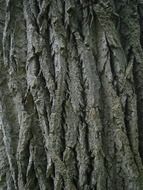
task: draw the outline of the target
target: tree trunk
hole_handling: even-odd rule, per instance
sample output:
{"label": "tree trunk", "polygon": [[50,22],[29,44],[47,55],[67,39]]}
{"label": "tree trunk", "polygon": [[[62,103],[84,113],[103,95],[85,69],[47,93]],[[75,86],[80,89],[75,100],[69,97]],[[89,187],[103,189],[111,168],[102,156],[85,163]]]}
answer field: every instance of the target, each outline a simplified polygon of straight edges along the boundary
{"label": "tree trunk", "polygon": [[143,60],[143,0],[137,0],[57,0],[6,0],[0,0],[0,127],[0,190],[9,190],[143,190],[143,185]]}

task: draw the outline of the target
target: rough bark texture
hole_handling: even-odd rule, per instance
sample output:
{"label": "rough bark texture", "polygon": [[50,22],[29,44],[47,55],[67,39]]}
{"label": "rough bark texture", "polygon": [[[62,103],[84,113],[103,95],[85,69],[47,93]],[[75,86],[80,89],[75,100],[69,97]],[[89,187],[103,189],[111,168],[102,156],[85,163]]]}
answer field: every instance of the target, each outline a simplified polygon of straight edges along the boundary
{"label": "rough bark texture", "polygon": [[0,190],[7,190],[129,190],[143,190],[143,185],[143,60],[143,0],[40,0],[0,0]]}

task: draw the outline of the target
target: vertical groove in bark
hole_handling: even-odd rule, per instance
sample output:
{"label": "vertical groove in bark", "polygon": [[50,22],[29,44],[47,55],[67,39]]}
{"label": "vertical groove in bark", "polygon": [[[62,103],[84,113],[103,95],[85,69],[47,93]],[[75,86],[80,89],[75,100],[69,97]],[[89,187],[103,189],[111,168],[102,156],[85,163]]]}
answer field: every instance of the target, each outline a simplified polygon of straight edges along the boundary
{"label": "vertical groove in bark", "polygon": [[[142,117],[142,92],[142,81],[143,83],[142,76],[143,71],[142,66],[143,55],[142,50],[142,32],[141,34],[142,29],[142,25],[140,20],[138,19],[141,19],[141,14],[140,10],[142,6],[143,5],[134,1],[132,2],[134,3],[129,3],[121,9],[121,4],[119,8],[119,12],[121,19],[121,24],[120,33],[124,40],[123,45],[125,52],[128,57],[128,65],[126,70],[128,75],[127,78],[129,82],[133,84],[133,86],[135,86],[137,97],[137,101],[138,121],[138,127],[139,133],[138,131],[139,141],[139,152],[141,156],[141,160],[142,158],[142,144],[143,146],[142,139],[142,122],[143,124]],[[134,74],[134,78],[133,80],[132,73]],[[126,15],[126,18],[124,18],[124,15]],[[122,1],[122,6],[124,5]],[[137,32],[132,32],[132,31],[136,31]],[[131,23],[135,23],[134,25]]]}

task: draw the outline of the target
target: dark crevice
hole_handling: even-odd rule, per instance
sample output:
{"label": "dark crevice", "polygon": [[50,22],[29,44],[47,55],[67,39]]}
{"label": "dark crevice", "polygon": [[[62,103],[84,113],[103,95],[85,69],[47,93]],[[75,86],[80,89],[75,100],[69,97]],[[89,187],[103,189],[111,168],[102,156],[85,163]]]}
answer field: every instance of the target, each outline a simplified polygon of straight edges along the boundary
{"label": "dark crevice", "polygon": [[26,189],[31,189],[32,190],[32,189],[36,190],[40,190],[39,183],[38,184],[38,179],[37,179],[34,167],[34,163],[32,161],[32,164],[30,170],[28,174],[27,182],[25,186]]}
{"label": "dark crevice", "polygon": [[139,133],[138,131],[139,137],[139,152],[143,163],[143,126],[142,128],[143,124],[143,86],[142,88],[143,84],[143,69],[141,64],[137,62],[135,58],[134,59],[133,69],[133,73],[135,84],[135,89],[137,96],[137,106],[138,122],[138,129]]}
{"label": "dark crevice", "polygon": [[78,188],[79,190],[79,186],[77,184],[77,178],[72,180],[73,183],[77,190]]}
{"label": "dark crevice", "polygon": [[[62,148],[61,153],[61,159],[64,160],[64,152],[66,148],[66,137],[65,139],[66,135],[66,116],[67,118],[66,109],[66,104],[69,99],[69,88],[67,79],[68,75],[66,71],[66,74],[64,82],[65,84],[64,93],[63,97],[64,96],[62,104],[61,119],[61,136],[60,136],[62,144],[61,143]],[[67,65],[66,63],[66,67],[68,67]]]}
{"label": "dark crevice", "polygon": [[[44,12],[42,9],[42,12],[39,12],[37,20],[40,27],[41,27],[42,23],[43,23],[44,19],[46,19],[48,24],[50,24],[50,20],[48,16],[49,10],[49,3],[48,5],[44,10]],[[46,36],[47,35],[42,36],[45,38]],[[41,34],[41,33],[40,32],[40,34]]]}
{"label": "dark crevice", "polygon": [[26,175],[29,162],[30,154],[30,145],[31,141],[33,138],[33,136],[31,128],[29,128],[28,133],[27,131],[26,138],[29,140],[25,141],[25,144],[23,148],[18,156],[17,162],[18,164],[18,168],[20,171],[21,178],[23,183],[25,184],[27,183],[27,179]]}
{"label": "dark crevice", "polygon": [[66,133],[65,129],[66,123],[66,112],[65,107],[66,103],[66,99],[65,99],[62,104],[62,108],[61,119],[61,134],[62,148],[61,157],[63,161],[64,155],[64,151],[66,147],[66,141],[65,137]]}
{"label": "dark crevice", "polygon": [[123,177],[122,180],[123,190],[126,190],[125,185],[125,179]]}
{"label": "dark crevice", "polygon": [[40,9],[38,0],[35,0],[35,10],[37,14],[36,13],[36,17],[37,17],[40,11]]}
{"label": "dark crevice", "polygon": [[33,57],[35,61],[35,64],[33,70],[35,76],[39,76],[38,75],[40,72],[40,67],[39,54],[35,53],[35,49],[33,46],[34,57]]}
{"label": "dark crevice", "polygon": [[109,166],[107,158],[105,156],[104,161],[104,167],[106,170],[106,184],[105,182],[106,186],[106,189],[108,190],[109,185],[108,187],[108,180],[109,182],[111,178],[110,175],[111,170],[110,172],[109,170]]}
{"label": "dark crevice", "polygon": [[47,189],[54,190],[54,179],[51,177],[49,177],[47,181],[48,181],[48,186],[49,188]]}
{"label": "dark crevice", "polygon": [[114,58],[113,51],[107,39],[106,40],[109,51],[110,57],[110,65],[111,71],[113,78],[112,83],[113,87],[115,90],[117,94],[117,96],[120,96],[120,92],[118,84],[118,78],[116,74],[115,68],[113,67],[115,67]]}
{"label": "dark crevice", "polygon": [[83,12],[81,8],[82,7],[79,1],[76,3],[78,4],[68,10],[68,14],[70,15],[69,18],[70,18],[69,21],[69,26],[73,34],[73,36],[75,32],[79,34],[81,39],[84,41],[83,26]]}
{"label": "dark crevice", "polygon": [[[50,102],[50,94],[48,88],[46,86],[46,81],[44,77],[42,72],[41,71],[39,78],[40,76],[40,83],[43,89],[43,95],[45,99],[43,111],[44,116],[48,132],[49,132],[49,120],[48,120],[50,116],[51,112],[52,104],[52,102]],[[47,109],[48,107],[48,111],[47,113]]]}
{"label": "dark crevice", "polygon": [[[30,143],[33,138],[32,123],[31,123],[28,129],[26,137],[29,140],[25,141],[25,145],[22,152],[21,152],[19,156],[20,158],[19,162],[20,162],[21,171],[23,175],[22,175],[24,183],[26,184],[26,173],[29,161],[30,155],[30,151],[29,146],[30,148]],[[28,92],[25,98],[26,98],[24,104],[25,111],[30,115],[30,114],[34,113],[34,102],[32,94],[28,91]]]}
{"label": "dark crevice", "polygon": [[46,107],[48,104],[49,111],[48,109],[49,112],[47,116],[49,116],[51,113],[52,106],[53,102],[52,101],[54,100],[50,100],[50,93],[48,87],[47,88],[45,77],[44,78],[43,74],[41,70],[39,77],[40,83],[43,88],[43,90],[44,96],[47,104]]}
{"label": "dark crevice", "polygon": [[[40,123],[38,119],[39,118],[38,113],[38,111],[36,107],[34,108],[35,114],[35,119],[36,117],[35,124],[33,126],[32,133],[33,131],[34,140],[38,139],[37,138],[37,136],[41,137],[39,141],[40,144],[41,142],[43,146],[42,149],[43,153],[43,157],[45,157],[45,161],[47,161],[46,153],[46,149],[45,144],[46,143],[44,137],[43,139],[42,132],[43,132],[41,128],[40,127]],[[46,172],[46,168],[45,166],[45,170]],[[43,164],[45,164],[44,162]],[[38,144],[38,141],[37,142]]]}
{"label": "dark crevice", "polygon": [[72,36],[72,32],[69,25],[67,25],[66,28],[66,34],[68,42],[70,41]]}
{"label": "dark crevice", "polygon": [[[56,67],[54,63],[55,55],[55,54],[52,55],[51,53],[51,57],[52,69],[53,78],[55,86],[55,92],[57,89],[58,84],[57,86],[56,72]],[[50,44],[50,48],[51,50],[51,46]]]}
{"label": "dark crevice", "polygon": [[128,107],[128,97],[126,97],[126,99],[124,111],[124,122],[125,126],[128,139],[130,146],[131,147],[132,147],[131,143],[130,139],[131,141],[130,136],[130,131],[129,120]]}
{"label": "dark crevice", "polygon": [[76,174],[76,178],[74,179],[73,180],[74,183],[78,190],[79,188],[79,182],[78,184],[79,180],[79,167],[77,155],[77,151],[76,148],[71,149],[73,150],[75,162]]}
{"label": "dark crevice", "polygon": [[[43,48],[46,48],[48,57],[49,59],[48,61],[50,62],[48,63],[51,76],[55,84],[55,85],[56,86],[56,75],[55,71],[54,56],[56,55],[52,55],[52,44],[50,44],[50,28],[51,24],[49,22],[50,22],[50,18],[48,17],[47,19],[48,21],[47,20],[48,24],[47,22],[48,26],[47,29],[44,34],[44,37],[46,42],[46,46]],[[57,88],[55,87],[55,89]]]}
{"label": "dark crevice", "polygon": [[25,147],[23,151],[24,158],[22,159],[24,160],[20,160],[21,170],[22,174],[22,178],[25,185],[27,181],[26,175],[27,169],[29,163],[30,153],[30,144],[32,137],[33,139],[32,133],[29,138],[29,139],[25,145]]}
{"label": "dark crevice", "polygon": [[130,115],[128,108],[130,102],[129,101],[127,96],[126,99],[124,111],[124,122],[126,130],[126,135],[127,133],[128,140],[130,147],[131,150],[133,154],[134,159],[134,163],[135,161],[137,168],[138,166],[138,164],[135,157],[133,148],[132,144],[132,140],[130,135],[131,135],[130,127],[129,123],[130,117],[129,113]]}
{"label": "dark crevice", "polygon": [[92,152],[90,151],[88,152],[89,162],[87,174],[88,177],[87,182],[87,183],[90,187],[92,184],[92,178],[91,178],[93,170],[94,170],[94,157],[92,156]]}
{"label": "dark crevice", "polygon": [[86,9],[87,8],[92,7],[97,4],[99,0],[87,0],[89,1],[86,0],[83,5],[82,8],[82,9]]}
{"label": "dark crevice", "polygon": [[108,177],[106,177],[106,190],[108,190]]}
{"label": "dark crevice", "polygon": [[140,43],[142,47],[143,50],[143,4],[138,4],[138,8],[137,6],[138,10],[139,17],[140,31]]}
{"label": "dark crevice", "polygon": [[61,190],[65,190],[65,184],[64,179],[61,175],[62,182],[62,186]]}
{"label": "dark crevice", "polygon": [[128,51],[127,59],[127,63],[129,63],[133,55],[133,50],[132,46],[131,46]]}
{"label": "dark crevice", "polygon": [[62,0],[61,4],[62,2],[62,10],[63,8],[62,13],[62,23],[64,27],[65,25],[65,10],[66,12],[65,7],[65,2],[66,1]]}
{"label": "dark crevice", "polygon": [[81,113],[80,118],[81,122],[85,124],[85,138],[84,136],[85,140],[86,152],[88,159],[88,166],[86,175],[87,179],[87,183],[86,184],[90,185],[91,181],[91,176],[93,168],[92,167],[92,161],[90,149],[89,142],[89,131],[88,127],[89,127],[86,121],[86,107],[87,103],[86,94],[85,86],[84,82],[83,69],[82,61],[80,59],[79,62],[80,60],[80,65],[79,67],[81,75],[80,77],[81,77],[80,81],[81,81],[82,90],[81,94],[83,102],[83,105],[79,105],[81,106]]}
{"label": "dark crevice", "polygon": [[114,80],[116,80],[116,73],[114,68],[114,64],[113,53],[110,46],[108,44],[108,48],[110,53],[110,66],[113,78],[113,87],[114,85]]}

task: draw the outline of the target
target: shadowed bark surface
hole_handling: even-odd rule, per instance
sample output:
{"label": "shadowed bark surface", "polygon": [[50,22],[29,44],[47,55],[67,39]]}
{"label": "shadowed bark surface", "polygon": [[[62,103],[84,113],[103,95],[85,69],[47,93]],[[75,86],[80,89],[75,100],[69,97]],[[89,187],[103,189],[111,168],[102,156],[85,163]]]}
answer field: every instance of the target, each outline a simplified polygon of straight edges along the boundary
{"label": "shadowed bark surface", "polygon": [[0,190],[143,190],[143,185],[143,60],[143,0],[137,0],[46,0],[0,0]]}

